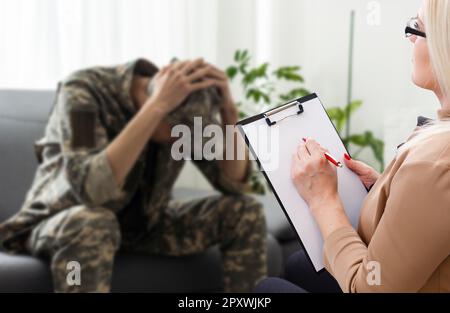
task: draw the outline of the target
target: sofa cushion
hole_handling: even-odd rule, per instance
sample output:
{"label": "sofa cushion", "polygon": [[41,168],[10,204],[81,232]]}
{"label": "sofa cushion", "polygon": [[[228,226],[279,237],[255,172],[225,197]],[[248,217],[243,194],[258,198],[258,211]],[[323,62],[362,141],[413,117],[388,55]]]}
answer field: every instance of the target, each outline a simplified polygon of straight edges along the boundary
{"label": "sofa cushion", "polygon": [[[216,247],[209,250],[205,253],[182,258],[155,256],[121,255],[117,258],[113,280],[113,292],[202,292],[221,291],[222,281],[222,274],[221,261],[219,249]],[[269,276],[278,276],[281,274],[283,265],[281,248],[275,239],[269,235],[268,238],[268,260]]]}
{"label": "sofa cushion", "polygon": [[46,262],[30,256],[13,256],[0,252],[0,292],[52,292],[52,285],[50,271],[48,264]]}
{"label": "sofa cushion", "polygon": [[[118,254],[115,261],[112,285],[112,292],[192,292],[221,291],[222,279],[222,273],[220,253],[216,246],[204,253],[186,257],[169,257],[149,255]],[[29,256],[13,256],[0,252],[0,292],[53,292],[52,282],[48,263],[39,259]],[[278,276],[282,271],[282,255],[280,246],[274,238],[268,235],[268,258],[269,276]]]}
{"label": "sofa cushion", "polygon": [[2,162],[0,162],[0,222],[11,216],[18,211],[24,199],[26,193],[31,184],[37,163],[33,147],[33,143],[43,135],[44,130],[47,119],[52,106],[54,92],[38,91],[28,92],[13,90],[2,90],[0,93],[0,147]]}

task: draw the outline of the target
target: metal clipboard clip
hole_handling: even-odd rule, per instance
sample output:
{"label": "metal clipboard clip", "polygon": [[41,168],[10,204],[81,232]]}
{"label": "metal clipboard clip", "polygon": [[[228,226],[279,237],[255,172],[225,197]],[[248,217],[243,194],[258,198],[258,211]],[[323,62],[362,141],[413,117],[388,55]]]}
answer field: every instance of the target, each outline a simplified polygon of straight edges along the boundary
{"label": "metal clipboard clip", "polygon": [[[264,115],[266,122],[270,127],[290,117],[296,116],[302,114],[304,111],[303,105],[299,102],[298,101],[294,101],[294,102],[289,103],[280,107],[267,112]],[[292,114],[284,117],[281,119],[277,121],[269,119],[271,115],[272,116],[284,110],[294,107],[294,106],[298,106],[298,110],[296,114]]]}

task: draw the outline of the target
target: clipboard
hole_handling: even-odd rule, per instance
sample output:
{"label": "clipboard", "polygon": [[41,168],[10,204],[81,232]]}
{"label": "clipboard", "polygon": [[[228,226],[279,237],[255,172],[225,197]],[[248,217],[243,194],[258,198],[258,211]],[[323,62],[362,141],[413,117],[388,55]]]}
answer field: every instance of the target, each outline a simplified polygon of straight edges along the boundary
{"label": "clipboard", "polygon": [[[236,124],[252,155],[258,164],[286,216],[296,233],[316,271],[320,272],[324,269],[323,256],[323,239],[319,229],[306,203],[298,193],[291,178],[292,155],[296,152],[302,138],[314,138],[334,156],[339,160],[343,159],[344,153],[348,153],[336,129],[317,94],[313,94],[297,99],[271,110],[246,119]],[[337,169],[338,175],[338,191],[349,219],[353,227],[357,229],[360,214],[360,210],[368,192],[356,174],[345,166]]]}

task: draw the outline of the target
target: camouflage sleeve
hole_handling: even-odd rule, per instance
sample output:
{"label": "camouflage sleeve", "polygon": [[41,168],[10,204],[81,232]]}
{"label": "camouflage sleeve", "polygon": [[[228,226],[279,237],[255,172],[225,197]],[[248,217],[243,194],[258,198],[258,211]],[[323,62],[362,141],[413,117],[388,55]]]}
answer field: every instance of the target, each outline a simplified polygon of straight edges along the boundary
{"label": "camouflage sleeve", "polygon": [[112,171],[105,149],[109,143],[106,130],[100,121],[97,102],[90,90],[82,86],[66,85],[59,89],[56,106],[57,114],[58,131],[64,163],[63,168],[68,182],[81,203],[90,206],[101,206],[109,202],[117,200],[123,196],[122,191],[116,183]]}
{"label": "camouflage sleeve", "polygon": [[194,161],[194,163],[198,169],[199,169],[214,188],[221,192],[225,194],[243,194],[251,190],[250,179],[253,171],[253,167],[252,162],[248,162],[248,164],[244,180],[240,182],[233,180],[226,175],[219,163],[219,161],[213,161],[201,160],[199,161]]}

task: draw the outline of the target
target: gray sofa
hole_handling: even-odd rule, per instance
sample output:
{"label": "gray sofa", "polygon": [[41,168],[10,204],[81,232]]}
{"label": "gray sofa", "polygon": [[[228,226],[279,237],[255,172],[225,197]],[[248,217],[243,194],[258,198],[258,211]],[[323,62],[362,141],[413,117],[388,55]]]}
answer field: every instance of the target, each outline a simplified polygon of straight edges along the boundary
{"label": "gray sofa", "polygon": [[[0,90],[0,223],[18,211],[30,185],[37,164],[33,149],[33,142],[42,136],[45,125],[53,103],[54,91]],[[205,292],[221,290],[221,274],[220,251],[216,246],[203,253],[189,257],[175,258],[147,255],[132,255],[119,253],[116,258],[111,291],[120,292]],[[13,256],[0,251],[0,292],[52,292],[51,276],[48,264],[44,261],[28,256]],[[268,195],[263,197],[258,197],[265,207],[269,229],[268,246],[269,275],[280,276],[287,256],[300,247],[295,234],[292,230],[273,196]],[[206,191],[183,189],[176,189],[173,197],[182,198],[202,197],[211,194]]]}

